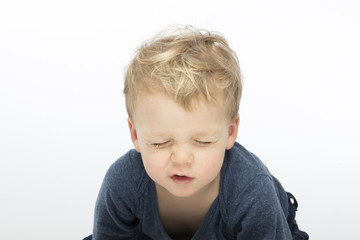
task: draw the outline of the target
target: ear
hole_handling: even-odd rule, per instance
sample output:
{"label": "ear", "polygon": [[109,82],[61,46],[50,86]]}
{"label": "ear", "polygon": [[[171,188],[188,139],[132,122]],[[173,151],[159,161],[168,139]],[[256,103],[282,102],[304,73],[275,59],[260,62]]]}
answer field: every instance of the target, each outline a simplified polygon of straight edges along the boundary
{"label": "ear", "polygon": [[136,150],[136,151],[140,152],[139,144],[137,134],[135,127],[135,126],[132,119],[128,118],[128,124],[129,128],[132,141],[134,146]]}
{"label": "ear", "polygon": [[226,148],[228,150],[232,148],[235,143],[237,137],[239,124],[240,118],[239,113],[237,116],[231,123],[228,130],[229,131],[228,134],[229,134],[228,137]]}

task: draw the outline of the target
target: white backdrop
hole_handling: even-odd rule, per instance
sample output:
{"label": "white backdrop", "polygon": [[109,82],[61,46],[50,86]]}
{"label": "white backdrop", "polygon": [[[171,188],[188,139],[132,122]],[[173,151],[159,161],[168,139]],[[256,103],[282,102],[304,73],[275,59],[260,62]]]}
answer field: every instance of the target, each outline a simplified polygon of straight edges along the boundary
{"label": "white backdrop", "polygon": [[245,81],[240,113],[241,119],[238,141],[258,155],[287,190],[294,193],[301,205],[297,217],[301,228],[307,231],[313,239],[354,239],[358,237],[359,205],[359,128],[360,116],[359,112],[360,50],[360,24],[358,1],[340,0],[327,1],[315,0],[291,1],[287,0],[217,1],[205,0],[159,1],[28,1],[6,0],[0,2],[0,238],[8,240],[32,239],[37,240],[81,239],[91,233],[94,205],[103,176],[112,162],[132,147],[127,127],[123,93],[123,71],[137,46],[170,24],[190,24],[198,28],[219,31],[226,37],[238,55]]}

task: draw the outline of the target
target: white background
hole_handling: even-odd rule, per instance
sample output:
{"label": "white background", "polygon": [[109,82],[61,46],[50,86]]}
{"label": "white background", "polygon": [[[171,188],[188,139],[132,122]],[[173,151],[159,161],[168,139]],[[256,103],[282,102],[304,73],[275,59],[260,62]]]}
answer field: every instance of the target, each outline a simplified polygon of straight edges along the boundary
{"label": "white background", "polygon": [[312,239],[354,239],[359,237],[359,145],[359,132],[360,30],[359,7],[357,1],[336,0],[332,1],[310,0],[301,1],[277,0],[226,1],[194,0],[170,1],[28,1],[4,0],[0,5],[0,238],[8,240],[32,239],[37,240],[81,239],[91,233],[94,205],[104,174],[112,162],[132,147],[127,127],[123,93],[123,72],[135,49],[144,41],[170,24],[190,24],[196,27],[222,32],[238,55],[245,82],[240,114],[241,120],[238,141],[259,156],[287,190],[295,193],[300,205],[298,220],[300,227],[308,232]]}

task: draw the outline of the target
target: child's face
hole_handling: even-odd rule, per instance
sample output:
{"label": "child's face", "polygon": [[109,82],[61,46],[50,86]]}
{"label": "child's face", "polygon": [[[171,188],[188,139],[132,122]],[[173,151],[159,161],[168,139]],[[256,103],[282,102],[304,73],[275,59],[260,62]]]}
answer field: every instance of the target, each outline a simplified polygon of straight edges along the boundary
{"label": "child's face", "polygon": [[205,189],[205,191],[214,186],[214,182],[218,182],[220,178],[220,172],[224,158],[225,150],[232,147],[236,139],[239,121],[239,117],[230,123],[223,107],[211,105],[201,100],[197,102],[192,112],[187,111],[178,105],[169,97],[162,93],[152,94],[148,93],[138,95],[132,121],[129,119],[129,124],[132,140],[137,151],[141,153],[145,168],[149,176],[153,179],[156,184],[161,186],[167,190],[172,194],[179,197],[191,196]]}

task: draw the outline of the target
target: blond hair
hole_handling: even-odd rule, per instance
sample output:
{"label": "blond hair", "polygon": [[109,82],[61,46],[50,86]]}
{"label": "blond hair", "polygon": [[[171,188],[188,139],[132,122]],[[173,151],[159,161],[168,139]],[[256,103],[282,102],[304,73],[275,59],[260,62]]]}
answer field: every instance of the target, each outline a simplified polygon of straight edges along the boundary
{"label": "blond hair", "polygon": [[192,27],[187,26],[183,28],[178,28],[169,34],[169,32],[162,32],[151,40],[144,43],[136,52],[135,56],[126,69],[124,90],[126,101],[126,105],[129,117],[131,118],[136,104],[136,97],[138,93],[144,90],[152,91],[162,89],[170,96],[181,106],[190,111],[192,100],[203,96],[208,102],[224,105],[227,114],[231,120],[235,119],[238,113],[242,89],[240,69],[237,57],[233,50],[229,46],[225,38],[218,33],[214,33],[204,30],[198,30]]}

